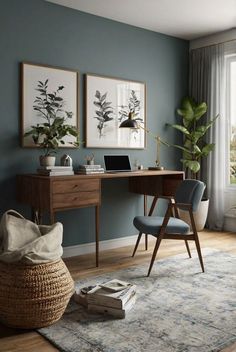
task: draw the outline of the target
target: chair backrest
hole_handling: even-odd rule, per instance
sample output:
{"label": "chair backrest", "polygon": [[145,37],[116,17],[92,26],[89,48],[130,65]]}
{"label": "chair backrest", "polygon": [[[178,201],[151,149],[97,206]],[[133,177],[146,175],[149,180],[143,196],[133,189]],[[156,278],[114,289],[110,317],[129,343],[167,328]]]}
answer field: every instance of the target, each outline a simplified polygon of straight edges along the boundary
{"label": "chair backrest", "polygon": [[186,179],[181,182],[176,191],[175,197],[175,201],[178,203],[182,203],[191,204],[193,209],[191,210],[196,211],[204,193],[205,185],[204,183],[198,180]]}

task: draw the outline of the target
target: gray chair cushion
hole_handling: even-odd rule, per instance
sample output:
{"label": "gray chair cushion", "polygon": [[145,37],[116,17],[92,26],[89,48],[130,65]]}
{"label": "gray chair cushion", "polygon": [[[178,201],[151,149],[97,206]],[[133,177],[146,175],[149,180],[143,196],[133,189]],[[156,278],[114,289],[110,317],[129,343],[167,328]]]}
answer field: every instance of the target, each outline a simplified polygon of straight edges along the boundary
{"label": "gray chair cushion", "polygon": [[[145,234],[147,234],[158,235],[159,232],[164,219],[164,217],[154,216],[136,216],[134,219],[133,223],[136,228],[141,232]],[[189,225],[182,220],[177,218],[173,218],[171,217],[167,225],[165,232],[170,234],[175,233],[187,234],[188,233],[190,229]]]}

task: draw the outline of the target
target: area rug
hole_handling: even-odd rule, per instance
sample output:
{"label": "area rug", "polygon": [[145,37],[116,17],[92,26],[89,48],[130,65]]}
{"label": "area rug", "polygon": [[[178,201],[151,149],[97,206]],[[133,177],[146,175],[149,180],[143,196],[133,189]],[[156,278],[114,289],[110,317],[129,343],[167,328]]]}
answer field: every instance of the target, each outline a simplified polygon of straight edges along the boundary
{"label": "area rug", "polygon": [[206,272],[202,274],[196,254],[190,259],[185,255],[181,255],[156,261],[153,267],[150,278],[146,277],[149,264],[137,266],[77,282],[76,286],[81,287],[105,281],[114,277],[137,285],[137,302],[131,311],[127,315],[125,319],[116,319],[89,313],[83,307],[71,302],[61,320],[57,323],[47,328],[40,329],[39,333],[45,337],[61,351],[72,352],[217,352],[236,341],[236,256],[216,250],[204,250],[203,255]]}

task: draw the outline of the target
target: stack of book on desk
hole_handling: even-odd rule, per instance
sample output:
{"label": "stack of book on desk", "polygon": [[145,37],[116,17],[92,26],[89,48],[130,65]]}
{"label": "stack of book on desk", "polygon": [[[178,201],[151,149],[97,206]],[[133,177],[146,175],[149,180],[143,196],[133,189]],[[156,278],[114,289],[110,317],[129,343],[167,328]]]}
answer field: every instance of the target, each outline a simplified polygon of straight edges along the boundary
{"label": "stack of book on desk", "polygon": [[38,174],[48,176],[59,176],[70,175],[74,175],[74,172],[72,166],[45,166],[37,169]]}
{"label": "stack of book on desk", "polygon": [[74,300],[78,303],[83,305],[87,307],[89,311],[99,313],[111,315],[118,318],[124,318],[126,314],[134,305],[136,301],[136,286],[126,282],[119,280],[115,279],[99,285],[86,287],[82,289],[74,295]]}
{"label": "stack of book on desk", "polygon": [[104,168],[101,167],[101,165],[89,165],[85,164],[87,165],[79,165],[79,169],[76,172],[76,174],[91,174],[104,173]]}

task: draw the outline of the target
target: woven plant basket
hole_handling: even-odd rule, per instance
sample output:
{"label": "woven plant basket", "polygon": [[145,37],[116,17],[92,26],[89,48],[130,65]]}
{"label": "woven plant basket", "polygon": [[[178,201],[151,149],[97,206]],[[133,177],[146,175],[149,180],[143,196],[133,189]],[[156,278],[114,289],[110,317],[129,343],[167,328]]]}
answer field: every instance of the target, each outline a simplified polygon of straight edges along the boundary
{"label": "woven plant basket", "polygon": [[59,320],[63,313],[74,291],[74,283],[68,270],[62,259],[48,263],[33,265],[27,265],[22,263],[12,264],[7,264],[0,261],[0,321],[5,325],[18,328],[29,329],[44,327],[52,324]]}

